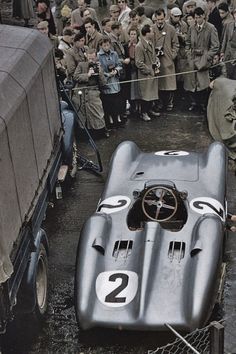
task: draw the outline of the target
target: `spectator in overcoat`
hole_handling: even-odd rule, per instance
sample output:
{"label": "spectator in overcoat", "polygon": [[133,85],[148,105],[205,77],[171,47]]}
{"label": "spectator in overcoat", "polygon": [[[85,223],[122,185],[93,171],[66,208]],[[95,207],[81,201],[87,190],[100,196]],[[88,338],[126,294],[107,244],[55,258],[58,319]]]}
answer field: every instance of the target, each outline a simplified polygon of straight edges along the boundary
{"label": "spectator in overcoat", "polygon": [[[152,17],[154,13],[155,9],[151,6],[147,6],[146,4],[146,0],[138,0],[137,2],[139,7],[140,6],[144,7],[144,12],[147,17],[151,19],[152,19]],[[136,11],[136,8],[135,9]]]}
{"label": "spectator in overcoat", "polygon": [[[175,60],[176,68],[176,72],[180,73],[181,72],[185,71],[186,67],[186,60],[185,43],[187,35],[188,29],[186,22],[181,19],[182,13],[182,12],[179,8],[175,7],[170,11],[170,17],[168,21],[167,19],[167,23],[171,25],[175,28],[176,33],[178,37],[179,45],[179,50],[177,54],[177,56]],[[178,74],[177,79],[177,83],[179,87],[177,88],[182,88],[183,80],[183,76]]]}
{"label": "spectator in overcoat", "polygon": [[77,0],[55,0],[55,12],[54,14],[57,32],[57,35],[62,35],[63,31],[63,29],[67,24],[70,20],[71,14],[71,12],[77,8]]}
{"label": "spectator in overcoat", "polygon": [[119,59],[118,55],[115,51],[111,49],[111,38],[104,36],[100,42],[100,49],[98,53],[98,58],[104,73],[106,80],[106,85],[101,88],[102,94],[102,100],[104,112],[104,116],[107,128],[114,128],[118,127],[123,123],[121,117],[121,98],[120,91],[119,74],[122,69]]}
{"label": "spectator in overcoat", "polygon": [[232,14],[230,13],[228,4],[224,2],[223,2],[219,4],[218,8],[220,17],[221,17],[222,21],[222,27],[223,25],[222,34],[220,40],[221,44],[224,36],[225,29],[228,23],[230,23],[234,22],[234,18]]}
{"label": "spectator in overcoat", "polygon": [[64,28],[63,31],[63,35],[61,39],[59,41],[58,48],[63,51],[64,55],[66,55],[67,51],[71,48],[73,47],[73,38],[74,34],[72,30],[69,28]]}
{"label": "spectator in overcoat", "polygon": [[143,6],[138,6],[136,9],[137,14],[139,18],[139,27],[141,28],[146,24],[150,24],[148,25],[152,26],[152,20],[145,15],[145,10]]}
{"label": "spectator in overcoat", "polygon": [[223,26],[222,25],[222,21],[221,17],[219,13],[219,11],[216,5],[216,0],[207,0],[208,11],[208,22],[214,25],[217,30],[219,39],[220,40],[222,34],[222,30]]}
{"label": "spectator in overcoat", "polygon": [[89,48],[93,48],[97,50],[99,50],[99,41],[102,39],[103,35],[97,31],[96,26],[96,21],[90,18],[87,18],[84,22],[84,24],[86,32],[86,44]]}
{"label": "spectator in overcoat", "polygon": [[[111,39],[111,44],[112,48],[118,55],[120,63],[122,67],[122,69],[120,72],[120,81],[126,81],[127,77],[127,66],[128,66],[130,62],[130,57],[129,59],[128,54],[125,50],[123,43],[122,43],[120,38],[122,29],[121,24],[118,22],[114,22],[111,26],[112,31],[111,32],[109,36]],[[129,94],[128,89],[128,85],[124,83],[121,83],[121,103],[122,107],[121,109],[123,117],[123,119],[125,119],[126,111],[126,102],[128,99]]]}
{"label": "spectator in overcoat", "polygon": [[154,43],[156,54],[159,58],[160,62],[160,76],[164,75],[166,77],[163,77],[158,80],[159,86],[159,94],[162,108],[164,108],[168,111],[172,111],[173,107],[174,92],[176,89],[175,62],[179,48],[179,43],[177,35],[174,27],[166,23],[165,18],[165,10],[161,8],[155,11],[156,23],[153,28],[154,30]]}
{"label": "spectator in overcoat", "polygon": [[13,0],[13,17],[18,17],[22,19],[24,19],[24,24],[27,28],[30,19],[35,17],[34,11],[33,8],[33,4],[32,0]]}
{"label": "spectator in overcoat", "polygon": [[53,16],[51,10],[50,5],[50,1],[48,0],[36,0],[36,4],[37,16],[40,22],[41,21],[47,21],[48,23],[49,34],[54,35],[56,34],[56,28]]}
{"label": "spectator in overcoat", "polygon": [[73,76],[74,80],[77,83],[76,88],[82,90],[82,95],[77,94],[79,93],[75,89],[75,93],[73,96],[73,100],[77,108],[80,107],[81,117],[84,123],[88,129],[92,129],[97,131],[105,128],[104,113],[102,103],[100,96],[100,87],[105,85],[105,79],[103,71],[97,60],[96,49],[88,49],[87,54],[87,61],[79,62]]}
{"label": "spectator in overcoat", "polygon": [[131,10],[128,5],[127,0],[118,0],[117,2],[120,9],[120,13],[118,19],[118,20],[121,24],[123,29],[126,29],[128,25],[129,21],[129,13]]}
{"label": "spectator in overcoat", "polygon": [[125,51],[128,55],[130,62],[127,66],[127,71],[126,69],[127,76],[127,80],[131,81],[127,84],[128,88],[128,97],[130,105],[130,114],[134,113],[135,114],[139,113],[139,102],[140,98],[138,82],[137,83],[138,75],[137,68],[135,64],[135,48],[137,44],[138,40],[139,32],[136,27],[132,28],[132,26],[129,30],[128,35],[129,35],[129,39],[128,43],[124,45]]}
{"label": "spectator in overcoat", "polygon": [[229,23],[226,27],[224,33],[224,35],[221,48],[221,57],[224,61],[228,61],[232,60],[232,62],[230,62],[226,63],[227,77],[230,79],[236,79],[236,62],[232,59],[236,59],[236,8],[233,13],[234,18],[234,22]]}
{"label": "spectator in overcoat", "polygon": [[87,60],[86,51],[89,48],[85,46],[85,38],[83,34],[77,33],[79,34],[75,34],[73,47],[67,51],[65,59],[66,61],[67,70],[68,78],[72,79],[74,73],[77,66],[79,62],[83,62]]}
{"label": "spectator in overcoat", "polygon": [[[84,1],[86,0],[78,0],[78,8],[74,10],[71,14],[71,24],[73,28],[78,28],[83,25],[82,13],[87,7],[87,3]],[[98,22],[96,11],[92,8],[90,8],[91,16],[91,18]]]}
{"label": "spectator in overcoat", "polygon": [[151,25],[144,25],[141,30],[142,37],[140,35],[139,41],[135,48],[135,63],[138,70],[138,79],[142,79],[138,83],[139,90],[141,101],[141,118],[145,121],[150,121],[151,119],[150,114],[154,116],[159,116],[160,114],[153,109],[154,102],[158,99],[158,83],[157,76],[159,72],[158,67],[156,63],[156,55],[154,46],[152,41],[153,39],[153,31]]}
{"label": "spectator in overcoat", "polygon": [[197,71],[184,76],[184,89],[190,92],[191,104],[189,108],[190,112],[200,106],[204,112],[206,109],[208,95],[207,94],[207,90],[210,82],[209,79],[209,67],[211,66],[214,55],[219,51],[219,43],[218,34],[215,26],[205,21],[205,14],[203,8],[197,7],[194,12],[194,16],[196,21],[195,25],[190,27],[186,41],[186,50],[188,59],[187,64],[188,71],[192,71],[197,70]]}

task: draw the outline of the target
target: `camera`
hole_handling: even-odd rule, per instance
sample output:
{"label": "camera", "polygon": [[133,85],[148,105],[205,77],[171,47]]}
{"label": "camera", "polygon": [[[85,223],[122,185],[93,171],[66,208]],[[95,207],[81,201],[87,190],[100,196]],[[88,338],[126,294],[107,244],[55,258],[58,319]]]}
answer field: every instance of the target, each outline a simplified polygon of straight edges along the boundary
{"label": "camera", "polygon": [[95,73],[91,75],[93,76],[94,75],[98,75],[99,73],[99,67],[98,63],[90,62],[89,61],[88,68],[88,69],[92,68],[94,72]]}
{"label": "camera", "polygon": [[156,56],[159,57],[160,57],[164,55],[164,52],[163,47],[157,47],[155,48]]}
{"label": "camera", "polygon": [[154,75],[157,76],[157,74],[161,71],[159,70],[160,66],[160,61],[158,57],[156,62],[152,64],[152,68],[154,71]]}
{"label": "camera", "polygon": [[108,67],[108,71],[111,72],[114,70],[115,70],[115,65],[113,64],[109,64]]}

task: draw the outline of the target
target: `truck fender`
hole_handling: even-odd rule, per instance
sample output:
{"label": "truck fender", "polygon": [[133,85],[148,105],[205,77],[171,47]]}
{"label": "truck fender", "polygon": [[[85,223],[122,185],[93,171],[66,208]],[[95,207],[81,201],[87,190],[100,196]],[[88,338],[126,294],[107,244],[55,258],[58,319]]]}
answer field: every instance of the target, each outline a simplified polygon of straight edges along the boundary
{"label": "truck fender", "polygon": [[72,165],[73,151],[74,134],[75,124],[75,119],[74,114],[72,111],[65,108],[66,109],[62,109],[62,120],[64,129],[64,133],[62,141],[63,153],[63,164],[70,166]]}
{"label": "truck fender", "polygon": [[48,257],[49,249],[49,245],[47,236],[44,230],[40,228],[35,238],[34,243],[35,248],[33,252],[31,252],[28,265],[25,272],[24,276],[22,280],[18,295],[17,312],[26,313],[32,313],[34,310],[36,305],[35,288],[37,269],[38,259],[41,248],[41,245],[43,245],[45,249]]}

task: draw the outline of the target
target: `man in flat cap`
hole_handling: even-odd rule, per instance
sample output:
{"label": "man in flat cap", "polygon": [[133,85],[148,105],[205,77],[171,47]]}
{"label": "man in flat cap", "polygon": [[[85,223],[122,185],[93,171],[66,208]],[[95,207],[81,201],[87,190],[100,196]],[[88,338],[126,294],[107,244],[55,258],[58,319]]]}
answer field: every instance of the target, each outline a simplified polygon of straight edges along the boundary
{"label": "man in flat cap", "polygon": [[49,33],[48,26],[48,22],[46,21],[42,21],[37,24],[37,28],[39,31],[40,32],[43,34],[47,35],[48,37],[48,31]]}
{"label": "man in flat cap", "polygon": [[[173,7],[170,12],[170,17],[168,21],[167,19],[167,23],[174,27],[175,30],[178,38],[179,44],[179,50],[176,57],[175,62],[176,72],[182,72],[186,70],[186,60],[185,43],[187,35],[188,29],[187,23],[182,20],[182,11],[177,7]],[[183,83],[183,76],[178,74],[177,78],[177,82],[178,90],[182,91]]]}

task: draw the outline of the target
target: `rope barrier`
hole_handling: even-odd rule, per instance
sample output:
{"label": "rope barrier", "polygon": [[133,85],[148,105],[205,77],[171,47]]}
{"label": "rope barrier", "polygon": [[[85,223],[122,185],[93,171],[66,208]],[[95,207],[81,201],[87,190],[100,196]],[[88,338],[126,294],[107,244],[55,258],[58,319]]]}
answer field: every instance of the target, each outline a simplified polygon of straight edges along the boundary
{"label": "rope barrier", "polygon": [[[175,76],[186,75],[194,73],[201,72],[201,71],[196,69],[196,70],[185,71],[169,74],[162,75],[158,76],[144,78],[138,79],[127,80],[119,81],[119,84],[126,84],[134,82],[140,82],[150,80],[170,77]],[[94,86],[89,86],[75,87],[70,90],[72,91],[78,91],[96,89],[99,87],[96,85],[92,85]],[[218,66],[222,64],[233,63],[234,61],[236,65],[236,59],[229,59],[231,60],[224,61],[220,61],[220,63],[213,65],[212,66],[208,68],[208,70]],[[114,85],[114,81],[113,83],[108,83],[104,86]]]}

